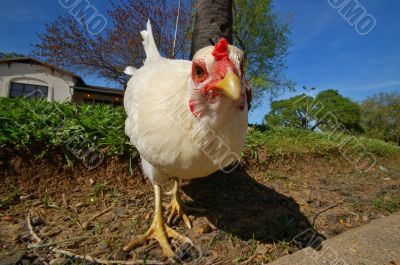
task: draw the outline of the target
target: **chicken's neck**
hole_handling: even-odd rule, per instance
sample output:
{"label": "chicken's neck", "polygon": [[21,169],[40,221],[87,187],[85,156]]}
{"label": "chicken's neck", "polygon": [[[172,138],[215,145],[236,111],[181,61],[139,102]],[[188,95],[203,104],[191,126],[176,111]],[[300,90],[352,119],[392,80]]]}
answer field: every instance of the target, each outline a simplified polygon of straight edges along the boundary
{"label": "chicken's neck", "polygon": [[202,95],[196,91],[190,92],[189,102],[188,102],[191,113],[200,121],[206,124],[211,128],[215,128],[222,124],[226,123],[229,120],[236,119],[240,116],[242,111],[243,113],[243,108],[238,104],[220,94],[216,94]]}

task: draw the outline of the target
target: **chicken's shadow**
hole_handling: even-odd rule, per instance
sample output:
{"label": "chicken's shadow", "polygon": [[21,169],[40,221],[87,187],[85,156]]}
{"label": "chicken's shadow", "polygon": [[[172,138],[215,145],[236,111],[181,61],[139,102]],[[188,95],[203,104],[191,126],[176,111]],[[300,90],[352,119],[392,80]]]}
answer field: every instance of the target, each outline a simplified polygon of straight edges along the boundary
{"label": "chicken's shadow", "polygon": [[301,248],[309,246],[319,250],[321,243],[325,238],[316,232],[306,217],[302,213],[298,204],[291,198],[279,193],[274,190],[259,183],[249,176],[243,168],[238,168],[234,172],[227,174],[222,172],[218,172],[209,177],[193,180],[188,184],[182,187],[183,191],[193,200],[193,205],[203,207],[206,211],[203,213],[199,213],[198,216],[206,216],[211,223],[219,229],[232,234],[243,240],[256,239],[264,243],[270,243],[282,241],[292,241]]}

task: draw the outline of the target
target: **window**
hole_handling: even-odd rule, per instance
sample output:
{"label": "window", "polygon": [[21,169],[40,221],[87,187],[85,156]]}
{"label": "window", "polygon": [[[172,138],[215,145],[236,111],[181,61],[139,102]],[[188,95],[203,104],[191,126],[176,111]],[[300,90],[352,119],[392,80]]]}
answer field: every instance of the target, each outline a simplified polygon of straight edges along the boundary
{"label": "window", "polygon": [[35,85],[31,84],[27,84],[12,82],[11,84],[10,93],[10,97],[12,98],[16,97],[35,98],[47,98],[48,94],[48,87],[46,86]]}

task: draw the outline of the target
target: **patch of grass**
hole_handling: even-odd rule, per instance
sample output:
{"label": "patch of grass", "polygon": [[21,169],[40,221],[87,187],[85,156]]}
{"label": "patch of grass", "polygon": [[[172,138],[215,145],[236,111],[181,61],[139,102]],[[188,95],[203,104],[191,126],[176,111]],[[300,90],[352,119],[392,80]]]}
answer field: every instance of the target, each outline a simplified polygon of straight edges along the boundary
{"label": "patch of grass", "polygon": [[209,249],[218,239],[217,236],[213,235],[215,236],[211,236],[209,239],[207,245]]}
{"label": "patch of grass", "polygon": [[[72,150],[75,156],[84,156],[88,150],[99,150],[109,155],[116,155],[136,153],[134,147],[131,146],[127,137],[124,132],[124,123],[126,116],[124,109],[121,107],[113,107],[101,104],[91,105],[78,105],[70,103],[64,103],[50,102],[40,99],[35,99],[29,100],[21,98],[14,99],[4,98],[0,98],[0,148],[9,147],[15,149],[24,148],[30,148],[34,146],[39,146],[44,150],[53,149],[59,147],[65,150]],[[72,166],[71,155],[66,157],[68,164]]]}
{"label": "patch of grass", "polygon": [[278,249],[286,255],[290,254],[292,253],[293,243],[291,241],[287,241],[283,240],[282,241],[278,241],[275,245],[277,248]]}
{"label": "patch of grass", "polygon": [[252,158],[258,160],[259,156],[258,152],[265,151],[265,157],[284,157],[286,156],[299,157],[307,155],[320,156],[334,156],[339,154],[347,156],[351,159],[364,154],[371,153],[377,156],[388,157],[392,155],[400,155],[400,147],[386,143],[380,140],[353,136],[340,133],[323,133],[293,128],[274,128],[270,129],[254,128],[248,134],[246,143],[243,154],[248,155]]}
{"label": "patch of grass", "polygon": [[104,194],[104,192],[106,192],[108,188],[108,186],[107,188],[108,182],[99,182],[101,183],[96,183],[93,188],[92,191],[91,195],[96,197],[100,197],[99,196]]}
{"label": "patch of grass", "polygon": [[362,211],[362,203],[359,199],[355,198],[351,198],[350,200],[349,198],[349,202],[350,210],[354,212],[355,214],[360,215]]}
{"label": "patch of grass", "polygon": [[46,208],[49,208],[50,203],[49,202],[49,197],[47,193],[46,192],[41,200],[43,204],[44,204]]}
{"label": "patch of grass", "polygon": [[400,209],[400,195],[398,194],[394,194],[386,192],[382,192],[382,193],[372,199],[371,202],[372,206],[378,210],[387,212],[392,213],[393,213],[399,209]]}
{"label": "patch of grass", "polygon": [[12,185],[12,189],[10,195],[12,197],[18,197],[22,194],[21,193],[19,186]]}
{"label": "patch of grass", "polygon": [[[70,103],[62,103],[50,102],[40,99],[29,100],[20,98],[16,99],[0,98],[0,148],[10,148],[14,150],[24,150],[29,149],[33,150],[38,147],[37,156],[42,157],[50,150],[62,150],[67,164],[72,167],[76,158],[82,159],[90,152],[99,151],[103,154],[111,156],[116,155],[123,155],[128,158],[130,175],[135,173],[132,163],[137,156],[137,151],[130,143],[124,131],[124,124],[126,117],[123,107],[113,107],[101,104],[93,105],[78,105]],[[246,158],[253,159],[261,163],[265,162],[265,159],[290,156],[295,158],[307,155],[318,156],[334,156],[340,154],[345,154],[349,156],[356,154],[371,153],[375,155],[388,157],[394,154],[400,155],[400,147],[377,140],[340,134],[327,134],[292,128],[275,128],[267,130],[259,126],[254,128],[248,133],[247,142],[242,154]]]}
{"label": "patch of grass", "polygon": [[19,201],[21,195],[20,188],[17,186],[13,185],[11,188],[10,192],[7,194],[6,198],[2,199],[0,199],[0,209],[6,209],[13,205]]}
{"label": "patch of grass", "polygon": [[281,175],[277,172],[273,170],[268,170],[265,172],[264,179],[268,181],[269,181],[281,179],[284,180],[286,179],[286,177]]}

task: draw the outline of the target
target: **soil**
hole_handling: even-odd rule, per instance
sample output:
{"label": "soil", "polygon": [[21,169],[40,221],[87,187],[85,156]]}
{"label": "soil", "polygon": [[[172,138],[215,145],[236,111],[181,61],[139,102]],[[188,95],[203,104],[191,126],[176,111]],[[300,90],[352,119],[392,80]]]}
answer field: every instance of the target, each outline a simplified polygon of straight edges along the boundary
{"label": "soil", "polygon": [[[400,157],[381,158],[369,172],[359,172],[342,157],[313,157],[270,159],[261,163],[250,158],[239,168],[229,174],[219,172],[209,177],[182,183],[185,205],[204,209],[197,212],[188,212],[194,227],[190,230],[179,220],[173,224],[173,228],[193,241],[194,247],[179,245],[177,241],[172,244],[177,254],[175,258],[167,260],[163,255],[157,242],[150,242],[127,253],[121,249],[129,240],[146,231],[152,219],[154,197],[151,183],[142,176],[136,160],[131,175],[128,170],[129,161],[122,157],[107,158],[97,169],[90,171],[77,161],[72,168],[67,166],[62,156],[55,152],[38,159],[34,154],[3,150],[1,154],[0,171],[0,260],[0,264],[80,264],[76,258],[68,258],[52,251],[51,246],[80,255],[87,255],[104,260],[145,260],[145,265],[153,262],[200,264],[264,264],[307,246],[318,248],[318,240],[323,240],[387,215],[400,209]],[[34,231],[43,241],[37,246],[27,226],[28,215]],[[108,207],[108,212],[89,222],[86,228],[82,227],[86,221]],[[162,187],[164,193],[172,188],[172,182]],[[163,195],[164,205],[169,204],[170,196]]]}

